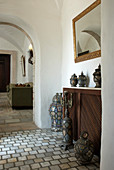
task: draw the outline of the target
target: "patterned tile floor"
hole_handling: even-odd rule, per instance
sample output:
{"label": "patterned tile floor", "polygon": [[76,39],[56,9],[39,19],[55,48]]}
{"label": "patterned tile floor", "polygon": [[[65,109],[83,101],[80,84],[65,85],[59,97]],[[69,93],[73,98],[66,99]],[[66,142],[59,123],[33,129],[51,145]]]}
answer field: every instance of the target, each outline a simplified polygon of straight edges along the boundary
{"label": "patterned tile floor", "polygon": [[[33,170],[31,169],[40,170],[65,170],[69,169],[70,170],[99,170],[99,160],[97,156],[95,156],[92,160],[91,164],[84,166],[79,165],[75,156],[74,150],[72,149],[65,151],[60,148],[60,145],[62,141],[62,133],[60,132],[53,132],[49,129],[39,129],[32,121],[32,111],[30,114],[30,110],[24,111],[26,110],[12,110],[6,99],[6,95],[2,95],[0,92],[0,170],[8,170],[6,169],[13,170]],[[28,118],[26,116],[27,114]],[[21,120],[23,119],[24,121]]]}
{"label": "patterned tile floor", "polygon": [[28,109],[24,110],[18,110],[12,109],[12,108],[9,103],[7,97],[7,93],[0,93],[0,125],[6,124],[25,122],[31,122],[33,119],[33,111],[32,109],[26,110]]}
{"label": "patterned tile floor", "polygon": [[10,132],[0,133],[0,169],[19,170],[29,170],[33,169],[38,170],[68,170],[66,169],[73,170],[99,170],[99,160],[95,155],[92,161],[91,164],[84,166],[79,165],[75,156],[74,150],[72,149],[66,151],[62,150],[59,146],[61,143],[62,137],[62,133],[60,132],[53,132],[49,129],[42,129],[42,130],[37,128],[37,129],[32,130],[16,131]]}

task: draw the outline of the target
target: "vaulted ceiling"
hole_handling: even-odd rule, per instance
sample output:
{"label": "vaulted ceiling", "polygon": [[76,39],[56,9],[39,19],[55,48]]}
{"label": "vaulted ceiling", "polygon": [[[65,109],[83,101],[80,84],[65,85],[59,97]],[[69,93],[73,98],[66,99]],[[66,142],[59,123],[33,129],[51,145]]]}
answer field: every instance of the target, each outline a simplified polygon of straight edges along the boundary
{"label": "vaulted ceiling", "polygon": [[[6,40],[16,47],[20,52],[23,52],[23,44],[26,37],[24,33],[17,29],[13,27],[6,25],[0,25],[0,37]],[[58,13],[61,12],[62,7],[64,2],[64,0],[45,0],[48,1],[48,6],[49,4],[53,6],[54,9],[57,9]],[[16,23],[15,17],[14,19],[12,16],[10,16],[8,21],[7,20],[5,16],[6,15],[2,15],[1,13],[0,17],[0,21],[4,22],[12,22],[10,20],[10,18],[14,20],[12,21],[15,21],[15,25]],[[0,3],[1,9],[3,5],[3,8],[6,6],[4,5],[10,2],[7,0],[0,0]],[[41,1],[42,3],[45,1],[41,0],[36,1],[34,0],[29,0],[26,2],[30,3],[28,2],[33,3],[39,3]],[[11,0],[11,2],[10,0],[11,4],[15,1]],[[21,0],[20,0],[20,4],[21,2]],[[17,2],[16,0],[15,3]],[[20,20],[19,22],[21,23]]]}
{"label": "vaulted ceiling", "polygon": [[25,34],[21,31],[14,27],[12,27],[8,25],[0,25],[0,37],[4,39],[10,43],[18,49],[19,51],[23,53],[23,50],[25,41],[28,41]]}

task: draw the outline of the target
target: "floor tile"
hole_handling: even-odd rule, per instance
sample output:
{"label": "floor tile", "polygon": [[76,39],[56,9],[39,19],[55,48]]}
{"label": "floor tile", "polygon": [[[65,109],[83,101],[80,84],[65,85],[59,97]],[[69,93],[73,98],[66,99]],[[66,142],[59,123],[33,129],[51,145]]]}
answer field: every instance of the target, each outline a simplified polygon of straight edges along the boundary
{"label": "floor tile", "polygon": [[49,162],[53,165],[57,165],[60,164],[60,161],[56,160],[52,161]]}
{"label": "floor tile", "polygon": [[25,166],[21,166],[20,169],[23,170],[31,170],[30,166],[28,165],[23,165]]}
{"label": "floor tile", "polygon": [[57,164],[56,166],[50,166],[50,169],[53,170],[60,170],[60,168]]}
{"label": "floor tile", "polygon": [[62,164],[60,165],[61,169],[67,169],[71,167],[67,164]]}
{"label": "floor tile", "polygon": [[40,164],[36,163],[32,164],[31,163],[31,168],[34,169],[40,168]]}
{"label": "floor tile", "polygon": [[50,166],[50,163],[48,162],[42,162],[44,163],[40,163],[42,167]]}
{"label": "floor tile", "polygon": [[76,168],[79,170],[88,170],[88,168],[84,166],[80,166]]}
{"label": "floor tile", "polygon": [[[99,158],[96,156],[94,156],[90,164],[83,166],[78,164],[75,155],[74,149],[70,149],[66,151],[62,150],[59,146],[59,145],[62,141],[62,133],[60,132],[54,132],[50,130],[52,129],[40,129],[32,122],[24,122],[19,123],[14,123],[10,124],[10,123],[4,125],[0,123],[0,169],[19,170],[29,170],[33,169],[40,170],[89,170],[99,170]],[[23,110],[19,112],[19,114],[25,116],[27,111]],[[15,115],[15,120],[18,113],[18,112],[14,110],[13,114]],[[10,119],[11,121],[12,119],[12,115],[9,115]],[[30,115],[31,115],[31,111],[29,110]],[[21,119],[19,116],[17,119]],[[8,116],[6,113],[6,117]]]}

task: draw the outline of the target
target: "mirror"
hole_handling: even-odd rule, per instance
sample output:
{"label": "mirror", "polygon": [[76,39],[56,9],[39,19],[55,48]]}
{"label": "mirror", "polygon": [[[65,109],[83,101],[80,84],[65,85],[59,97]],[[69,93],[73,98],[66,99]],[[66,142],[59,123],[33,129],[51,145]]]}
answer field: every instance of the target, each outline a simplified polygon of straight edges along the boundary
{"label": "mirror", "polygon": [[81,13],[72,20],[73,22],[73,32],[74,50],[74,57],[75,63],[91,59],[96,58],[101,56],[101,4],[101,0],[96,0],[96,1]]}

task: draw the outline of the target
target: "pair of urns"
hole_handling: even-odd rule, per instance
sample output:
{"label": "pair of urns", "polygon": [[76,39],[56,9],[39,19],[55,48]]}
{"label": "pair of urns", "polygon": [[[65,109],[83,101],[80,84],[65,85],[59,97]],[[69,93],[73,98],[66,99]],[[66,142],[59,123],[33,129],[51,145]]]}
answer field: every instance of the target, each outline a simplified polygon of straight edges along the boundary
{"label": "pair of urns", "polygon": [[80,76],[79,74],[79,77],[77,78],[76,74],[73,74],[70,79],[71,88],[72,87],[76,87],[78,83],[79,85],[79,87],[83,87],[86,86],[87,80],[87,78],[83,73],[82,71]]}

